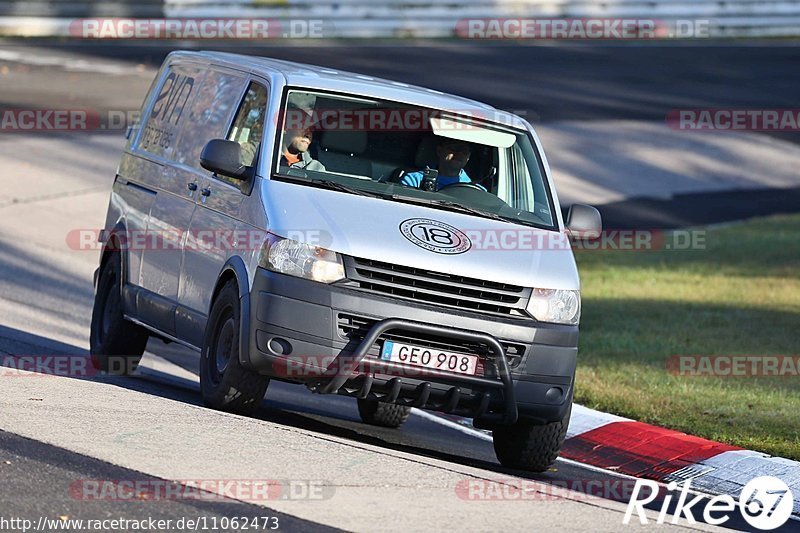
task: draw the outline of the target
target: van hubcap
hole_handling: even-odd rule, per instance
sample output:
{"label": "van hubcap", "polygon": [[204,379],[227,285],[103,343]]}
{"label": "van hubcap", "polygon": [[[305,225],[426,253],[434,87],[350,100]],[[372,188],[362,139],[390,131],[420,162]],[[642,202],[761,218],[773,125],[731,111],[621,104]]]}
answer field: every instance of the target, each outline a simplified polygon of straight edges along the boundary
{"label": "van hubcap", "polygon": [[105,300],[103,304],[102,322],[101,331],[101,339],[107,338],[114,318],[114,314],[118,304],[119,296],[116,290],[116,283],[112,279],[108,284],[109,287],[107,291]]}
{"label": "van hubcap", "polygon": [[235,323],[233,317],[229,317],[222,325],[219,332],[214,354],[214,359],[215,367],[219,376],[223,375],[229,363],[233,349],[233,345],[235,330]]}

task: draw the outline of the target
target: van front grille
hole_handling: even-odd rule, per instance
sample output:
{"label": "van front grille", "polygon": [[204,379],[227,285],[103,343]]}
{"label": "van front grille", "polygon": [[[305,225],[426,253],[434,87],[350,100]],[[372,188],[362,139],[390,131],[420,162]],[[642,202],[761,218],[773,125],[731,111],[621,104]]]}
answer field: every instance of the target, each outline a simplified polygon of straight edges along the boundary
{"label": "van front grille", "polygon": [[[477,355],[481,358],[481,367],[490,350],[483,344],[455,339],[439,335],[427,335],[398,329],[388,331],[380,336],[378,345],[387,340],[444,351]],[[337,317],[337,326],[339,335],[343,338],[359,341],[363,339],[378,319],[345,313],[339,313]],[[525,354],[525,345],[500,341],[506,355],[506,359],[511,369],[517,367]],[[376,356],[379,352],[379,347],[375,345],[369,353]]]}
{"label": "van front grille", "polygon": [[423,303],[512,317],[528,317],[525,311],[530,295],[531,289],[509,284],[493,282],[421,269],[396,265],[378,261],[344,256],[347,277],[350,281],[355,282],[360,289],[368,292],[386,294]]}

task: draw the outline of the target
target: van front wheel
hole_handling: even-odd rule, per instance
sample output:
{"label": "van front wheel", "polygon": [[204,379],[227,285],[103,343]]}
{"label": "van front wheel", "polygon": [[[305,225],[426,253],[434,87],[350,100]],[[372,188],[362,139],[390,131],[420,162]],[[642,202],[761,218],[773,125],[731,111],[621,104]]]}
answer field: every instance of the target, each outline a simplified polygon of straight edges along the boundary
{"label": "van front wheel", "polygon": [[545,424],[537,424],[532,421],[522,419],[509,426],[497,426],[492,430],[494,448],[497,458],[503,466],[537,472],[544,472],[554,463],[564,442],[571,414],[572,404],[570,400],[570,405],[563,419]]}
{"label": "van front wheel", "polygon": [[236,282],[231,280],[223,286],[213,304],[207,325],[200,361],[200,380],[202,397],[205,404],[211,408],[246,415],[250,415],[256,411],[264,397],[270,379],[242,367],[239,358],[240,301]]}

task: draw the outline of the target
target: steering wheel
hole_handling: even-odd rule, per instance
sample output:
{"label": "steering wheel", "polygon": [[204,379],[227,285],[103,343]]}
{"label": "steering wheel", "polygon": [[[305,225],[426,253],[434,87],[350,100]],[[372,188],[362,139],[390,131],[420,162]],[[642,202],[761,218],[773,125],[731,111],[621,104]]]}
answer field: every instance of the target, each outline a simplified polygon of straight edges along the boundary
{"label": "steering wheel", "polygon": [[485,189],[474,183],[470,182],[458,182],[450,184],[444,186],[439,189],[440,192],[446,190],[446,189],[457,188],[474,189],[478,190],[482,192],[486,192]]}

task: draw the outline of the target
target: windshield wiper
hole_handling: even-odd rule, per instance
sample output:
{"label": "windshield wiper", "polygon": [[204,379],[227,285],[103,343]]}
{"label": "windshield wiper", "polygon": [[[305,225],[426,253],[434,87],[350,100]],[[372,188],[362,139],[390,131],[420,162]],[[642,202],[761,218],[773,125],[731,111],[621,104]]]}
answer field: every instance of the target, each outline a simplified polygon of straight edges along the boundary
{"label": "windshield wiper", "polygon": [[448,210],[470,214],[486,218],[519,224],[521,222],[514,218],[505,216],[464,205],[459,203],[446,200],[420,198],[409,196],[394,194],[389,197],[394,200],[404,202],[443,208]]}
{"label": "windshield wiper", "polygon": [[[422,198],[397,194],[383,194],[376,192],[366,191],[331,180],[317,179],[306,178],[297,180],[320,186],[332,190],[363,196],[374,198],[389,199],[401,202],[434,207],[452,211],[464,213],[482,217],[516,224],[527,225],[531,224],[513,217],[505,216],[464,205],[459,203],[447,200]],[[292,176],[296,179],[300,176]]]}
{"label": "windshield wiper", "polygon": [[320,185],[328,189],[363,196],[378,198],[385,198],[385,195],[366,191],[353,187],[331,180],[308,179],[313,184]]}

